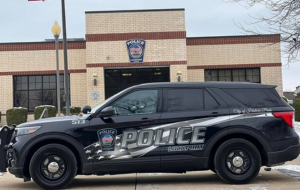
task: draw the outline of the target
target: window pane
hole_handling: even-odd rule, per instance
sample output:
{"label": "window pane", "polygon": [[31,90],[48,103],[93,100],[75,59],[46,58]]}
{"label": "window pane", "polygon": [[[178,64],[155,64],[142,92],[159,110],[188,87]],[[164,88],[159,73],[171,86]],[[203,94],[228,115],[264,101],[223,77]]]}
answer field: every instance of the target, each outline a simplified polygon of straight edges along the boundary
{"label": "window pane", "polygon": [[213,77],[217,77],[218,75],[218,74],[217,70],[213,70],[211,73],[211,74]]}
{"label": "window pane", "polygon": [[32,100],[39,100],[37,99],[41,100],[42,98],[42,91],[29,91],[29,99]]}
{"label": "window pane", "polygon": [[149,114],[156,113],[157,103],[157,90],[146,90],[142,91],[137,91],[130,94],[113,104],[112,106],[114,110],[114,114],[117,115],[126,115],[145,114]]}
{"label": "window pane", "polygon": [[247,76],[250,75],[252,76],[253,72],[252,73],[252,69],[246,69]]}
{"label": "window pane", "polygon": [[219,103],[205,90],[205,110],[210,110],[217,109],[219,107]]}
{"label": "window pane", "polygon": [[56,90],[44,90],[43,93],[43,99],[42,103],[45,105],[54,105],[55,107],[56,103]]}
{"label": "window pane", "polygon": [[203,110],[203,90],[201,89],[176,89],[172,90],[168,90],[167,97],[167,111],[169,112],[184,111],[188,111]]}
{"label": "window pane", "polygon": [[49,89],[50,87],[49,83],[43,83],[43,89]]}
{"label": "window pane", "polygon": [[42,104],[41,100],[37,100],[36,99],[32,100],[29,100],[29,109],[28,107],[29,111],[34,111],[35,107],[42,105]]}
{"label": "window pane", "polygon": [[211,77],[209,76],[207,77],[206,75],[205,80],[206,81],[211,81]]}
{"label": "window pane", "polygon": [[273,100],[268,96],[260,89],[222,89],[226,92],[241,102],[245,105],[251,108],[258,108],[273,107],[277,106],[273,103]]}
{"label": "window pane", "polygon": [[42,83],[36,83],[36,89],[42,89]]}
{"label": "window pane", "polygon": [[35,88],[35,83],[29,83],[29,88],[30,90],[34,90]]}
{"label": "window pane", "polygon": [[27,90],[28,88],[28,83],[22,83],[22,90]]}
{"label": "window pane", "polygon": [[27,83],[28,81],[27,82],[28,77],[27,76],[23,76],[22,79],[22,83]]}
{"label": "window pane", "polygon": [[16,90],[22,90],[22,84],[16,84]]}
{"label": "window pane", "polygon": [[231,78],[231,70],[225,70],[225,74],[226,76],[230,76]]}
{"label": "window pane", "polygon": [[36,76],[36,82],[42,82],[42,76]]}
{"label": "window pane", "polygon": [[225,71],[223,70],[219,70],[219,76],[225,76]]}
{"label": "window pane", "polygon": [[14,103],[16,104],[13,106],[18,107],[26,107],[27,109],[28,105],[28,91],[16,91],[15,94]]}
{"label": "window pane", "polygon": [[246,70],[243,69],[239,70],[239,76],[245,76],[245,71]]}
{"label": "window pane", "polygon": [[253,75],[260,75],[259,69],[253,69]]}
{"label": "window pane", "polygon": [[237,76],[238,77],[233,77],[233,82],[239,82],[239,77]]}
{"label": "window pane", "polygon": [[50,77],[48,76],[43,76],[43,82],[50,82]]}
{"label": "window pane", "polygon": [[249,82],[253,82],[253,77],[251,76],[247,76],[247,81]]}
{"label": "window pane", "polygon": [[56,78],[55,74],[54,76],[50,76],[50,82],[56,82],[56,81],[55,77]]}
{"label": "window pane", "polygon": [[260,82],[260,77],[258,76],[253,76],[253,81],[251,82],[258,83]]}
{"label": "window pane", "polygon": [[212,77],[212,81],[218,81],[218,77]]}
{"label": "window pane", "polygon": [[49,88],[52,89],[56,89],[56,83],[50,83],[49,86],[50,84]]}
{"label": "window pane", "polygon": [[35,76],[30,76],[29,79],[30,84],[31,83],[35,83]]}

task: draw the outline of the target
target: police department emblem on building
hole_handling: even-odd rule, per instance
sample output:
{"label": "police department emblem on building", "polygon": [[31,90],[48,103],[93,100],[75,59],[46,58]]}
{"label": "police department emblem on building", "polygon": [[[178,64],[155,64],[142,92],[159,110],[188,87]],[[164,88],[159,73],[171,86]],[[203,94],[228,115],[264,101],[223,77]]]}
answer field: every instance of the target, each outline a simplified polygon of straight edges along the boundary
{"label": "police department emblem on building", "polygon": [[102,149],[102,151],[114,151],[115,146],[115,142],[117,131],[118,130],[112,129],[102,129],[98,131],[98,135],[99,139]]}
{"label": "police department emblem on building", "polygon": [[133,63],[143,63],[144,59],[145,48],[146,46],[146,41],[145,41],[141,39],[130,39],[132,40],[128,40],[126,43],[127,48],[130,62]]}

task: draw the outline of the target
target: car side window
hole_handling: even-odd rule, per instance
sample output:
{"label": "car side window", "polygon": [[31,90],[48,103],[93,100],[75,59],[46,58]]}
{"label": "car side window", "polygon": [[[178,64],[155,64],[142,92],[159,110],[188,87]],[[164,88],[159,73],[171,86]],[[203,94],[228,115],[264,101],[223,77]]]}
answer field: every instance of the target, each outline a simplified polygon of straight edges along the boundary
{"label": "car side window", "polygon": [[204,109],[203,90],[204,89],[168,89],[167,92],[167,112],[171,112],[196,111],[202,110]]}
{"label": "car side window", "polygon": [[141,91],[136,91],[129,94],[119,100],[112,105],[112,106],[114,110],[114,115],[127,115],[148,114],[152,114],[157,112],[157,102],[158,90],[139,90]]}
{"label": "car side window", "polygon": [[212,96],[212,95],[205,90],[204,92],[205,96],[205,110],[211,110],[218,109],[220,105],[219,104]]}

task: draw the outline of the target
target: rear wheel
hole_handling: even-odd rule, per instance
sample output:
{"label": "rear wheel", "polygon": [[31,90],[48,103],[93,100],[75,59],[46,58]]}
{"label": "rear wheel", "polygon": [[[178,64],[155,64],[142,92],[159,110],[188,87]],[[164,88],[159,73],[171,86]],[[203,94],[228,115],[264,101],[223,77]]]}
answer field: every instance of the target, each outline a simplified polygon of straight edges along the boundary
{"label": "rear wheel", "polygon": [[29,171],[30,169],[30,174],[34,182],[39,186],[44,189],[58,189],[63,188],[70,184],[76,175],[77,171],[77,162],[75,157],[72,151],[68,148],[62,145],[58,144],[51,144],[44,146],[37,150],[33,156],[30,162]]}
{"label": "rear wheel", "polygon": [[244,139],[232,139],[225,142],[220,146],[216,152],[214,159],[215,170],[220,177],[224,180],[229,183],[238,184],[243,184],[248,183],[254,179],[258,174],[260,170],[261,164],[261,159],[260,154],[256,147],[250,142]]}

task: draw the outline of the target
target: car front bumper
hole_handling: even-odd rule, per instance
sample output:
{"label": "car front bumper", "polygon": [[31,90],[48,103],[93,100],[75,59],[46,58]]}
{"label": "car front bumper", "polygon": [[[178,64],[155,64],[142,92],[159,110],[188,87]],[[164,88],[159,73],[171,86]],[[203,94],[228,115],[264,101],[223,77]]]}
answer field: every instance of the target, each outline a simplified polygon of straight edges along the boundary
{"label": "car front bumper", "polygon": [[11,140],[15,130],[15,126],[8,127],[6,126],[2,128],[0,132],[0,172],[6,172],[6,170],[8,166],[9,159],[7,157],[7,152],[9,148]]}

